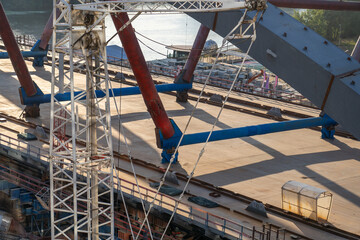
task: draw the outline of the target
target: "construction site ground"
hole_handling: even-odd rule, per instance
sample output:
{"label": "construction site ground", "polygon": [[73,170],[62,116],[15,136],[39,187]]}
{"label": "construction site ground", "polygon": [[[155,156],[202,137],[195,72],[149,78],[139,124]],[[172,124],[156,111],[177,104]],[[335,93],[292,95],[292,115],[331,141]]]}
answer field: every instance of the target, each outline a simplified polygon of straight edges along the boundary
{"label": "construction site ground", "polygon": [[[360,142],[347,138],[337,137],[333,140],[322,140],[320,132],[309,129],[302,129],[265,135],[235,139],[209,143],[203,156],[195,171],[194,177],[204,181],[276,206],[281,207],[281,186],[290,179],[328,190],[334,195],[332,208],[329,218],[329,223],[340,228],[360,235]],[[157,148],[154,126],[150,115],[147,111],[141,95],[134,95],[114,99],[121,108],[121,119],[132,156],[164,168],[167,164],[161,164],[161,150]],[[324,232],[310,227],[304,224],[289,221],[284,218],[272,214],[266,219],[245,211],[246,205],[224,196],[213,198],[208,195],[209,191],[190,184],[189,193],[204,196],[227,207],[231,210],[221,209],[208,210],[232,219],[240,219],[239,215],[232,212],[234,210],[248,214],[267,222],[283,226],[297,233],[316,239],[337,239]],[[20,116],[24,107],[20,102],[18,91],[19,83],[10,61],[1,59],[0,64],[0,78],[2,83],[0,87],[0,112],[16,117]],[[226,109],[225,108],[215,129],[224,129],[275,122],[276,121]],[[195,102],[177,103],[174,96],[164,94],[160,94],[161,99],[168,114],[177,124],[182,131],[189,118]],[[216,106],[200,103],[194,115],[187,133],[193,133],[209,131],[220,109]],[[178,163],[172,166],[171,170],[190,175],[203,144],[180,147]],[[45,94],[51,93],[51,67],[37,68],[32,67],[31,62],[27,61],[28,67],[33,79]],[[123,140],[119,138],[119,117],[116,111],[113,99],[111,99],[111,113],[114,150],[118,150],[123,153],[128,153]],[[41,117],[36,119],[30,118],[26,120],[41,126],[50,127],[50,104],[41,104]],[[144,168],[136,167],[139,174],[147,177],[141,181],[147,186],[146,179],[160,180],[161,174],[152,172]],[[85,86],[85,75],[75,73],[76,86]],[[317,116],[319,111],[293,106],[297,111]],[[8,122],[9,127],[21,132],[27,130],[22,126],[16,125]],[[130,171],[130,164],[119,161],[120,167]],[[1,129],[2,133],[15,137],[16,133]],[[41,142],[34,142],[40,146],[47,150],[49,146]],[[272,104],[276,107],[278,102],[268,100],[267,105]],[[122,84],[112,82],[114,89]],[[132,177],[124,173],[124,177],[132,181]],[[252,220],[243,220],[250,225]],[[254,96],[254,101],[261,101]],[[182,181],[180,188],[184,185]]]}

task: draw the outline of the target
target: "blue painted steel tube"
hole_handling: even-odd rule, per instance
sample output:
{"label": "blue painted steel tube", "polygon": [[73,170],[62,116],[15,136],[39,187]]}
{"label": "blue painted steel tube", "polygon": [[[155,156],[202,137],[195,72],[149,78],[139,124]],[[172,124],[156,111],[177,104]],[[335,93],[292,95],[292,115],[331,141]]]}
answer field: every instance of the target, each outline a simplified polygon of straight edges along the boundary
{"label": "blue painted steel tube", "polygon": [[[254,126],[250,126],[230,129],[213,131],[209,141],[216,141],[229,139],[259,135],[278,132],[313,127],[317,126],[332,125],[336,125],[337,123],[329,117],[315,117],[317,118],[312,118],[274,123],[264,124]],[[181,146],[194,144],[201,143],[205,142],[210,132],[204,132],[202,133],[189,134],[185,135],[181,143]]]}
{"label": "blue painted steel tube", "polygon": [[[47,55],[47,52],[45,51],[24,51],[26,52],[21,52],[22,56],[25,57],[43,57]],[[5,59],[9,58],[9,56],[7,52],[1,52],[0,55],[0,59]]]}
{"label": "blue painted steel tube", "polygon": [[[22,104],[25,105],[48,103],[51,101],[51,94],[47,94],[39,96],[27,97],[23,91],[22,93]],[[192,87],[192,84],[161,84],[156,86],[157,92],[162,92],[179,91],[193,88]],[[110,89],[109,93],[110,97],[117,96],[124,96],[140,94],[141,93],[139,87],[128,87],[124,88],[119,88],[113,89],[113,93]],[[71,99],[70,92],[66,92],[68,93],[57,94],[55,97],[58,101],[70,101]],[[96,90],[95,93],[98,98],[101,98],[105,96],[104,92],[100,90]],[[84,91],[79,91],[74,93],[76,97]],[[86,99],[85,95],[81,100]]]}

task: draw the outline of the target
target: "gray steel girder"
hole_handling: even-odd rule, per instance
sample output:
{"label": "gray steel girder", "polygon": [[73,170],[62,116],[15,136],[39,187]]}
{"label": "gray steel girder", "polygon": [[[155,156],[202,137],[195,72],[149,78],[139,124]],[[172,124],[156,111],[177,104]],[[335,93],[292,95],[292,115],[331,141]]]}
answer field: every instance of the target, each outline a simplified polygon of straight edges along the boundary
{"label": "gray steel girder", "polygon": [[[293,18],[280,9],[268,3],[268,8],[256,25],[257,37],[249,54],[253,58],[284,80],[320,108],[325,103],[323,111],[340,124],[357,138],[360,140],[360,63],[318,34]],[[215,13],[186,13],[191,17],[208,27],[224,38],[238,22],[245,10],[232,11]],[[239,39],[230,41],[240,49],[245,52],[249,46],[250,40]],[[329,86],[331,87],[326,101],[323,100],[327,94]],[[248,16],[254,16],[255,12],[250,12]],[[332,77],[334,79],[332,86],[330,85]]]}

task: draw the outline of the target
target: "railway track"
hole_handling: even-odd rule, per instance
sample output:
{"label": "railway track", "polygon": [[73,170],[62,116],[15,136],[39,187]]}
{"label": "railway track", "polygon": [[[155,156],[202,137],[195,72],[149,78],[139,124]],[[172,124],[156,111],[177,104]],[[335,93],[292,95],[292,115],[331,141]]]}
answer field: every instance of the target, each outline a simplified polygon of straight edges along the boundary
{"label": "railway track", "polygon": [[[301,216],[296,215],[289,212],[284,212],[281,208],[268,204],[264,204],[267,212],[293,220],[308,225],[312,227],[335,235],[346,239],[355,240],[360,240],[360,235],[354,234],[350,232],[337,228],[331,225],[324,225],[312,220],[302,218]],[[190,183],[195,186],[197,186],[230,198],[243,203],[249,204],[253,201],[262,202],[255,199],[242,194],[236,193],[221,187],[216,186],[196,178],[192,178]],[[133,158],[132,160],[135,165],[139,166],[158,173],[163,174],[165,170],[162,168],[156,165],[140,159]],[[18,124],[25,127],[35,129],[37,125],[33,123],[14,117],[4,113],[0,113],[0,118],[4,118],[11,122]],[[122,161],[131,162],[128,156],[124,154],[114,151],[114,157]],[[178,179],[183,182],[187,182],[188,176],[185,174],[179,173],[175,173]],[[235,213],[242,215],[258,222],[262,222],[262,220],[252,216],[234,210]],[[153,182],[158,180],[150,179],[146,176],[137,175],[142,178]],[[76,142],[80,145],[85,145],[85,142],[79,140]],[[125,169],[117,169],[128,173],[133,174],[131,171],[123,170]],[[50,129],[45,127],[44,126],[44,130],[49,134]],[[287,230],[288,232],[297,235],[299,234]],[[228,207],[222,205],[223,208],[230,210]],[[304,236],[302,236],[302,239],[311,239]],[[42,141],[47,144],[49,142]],[[281,228],[277,226],[273,227]]]}

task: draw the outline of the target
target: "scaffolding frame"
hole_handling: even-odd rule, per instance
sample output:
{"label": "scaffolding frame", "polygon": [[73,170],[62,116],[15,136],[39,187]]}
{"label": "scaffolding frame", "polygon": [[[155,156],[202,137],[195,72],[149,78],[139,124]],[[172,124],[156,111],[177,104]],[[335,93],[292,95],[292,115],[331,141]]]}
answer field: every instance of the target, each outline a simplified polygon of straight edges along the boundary
{"label": "scaffolding frame", "polygon": [[[51,221],[51,239],[78,239],[82,237],[89,239],[114,239],[113,150],[111,133],[109,90],[105,34],[105,19],[106,13],[97,13],[78,10],[74,10],[69,0],[53,0],[54,6],[53,11],[60,10],[60,17],[53,16],[52,66],[51,94],[50,159],[50,199]],[[86,69],[86,83],[82,84],[74,78],[74,71],[79,69]],[[55,96],[64,90],[71,94],[71,101],[63,102],[58,101]],[[64,54],[69,63],[70,69],[64,69],[59,54]],[[58,135],[59,130],[66,127],[68,133],[65,138]],[[106,97],[98,98],[96,95],[95,89],[102,91]],[[92,63],[95,58],[101,59],[99,65]],[[75,51],[82,51],[82,55],[75,55]],[[80,91],[82,93],[75,96],[74,91]],[[82,145],[78,144],[79,140],[86,143]],[[82,116],[80,112],[86,112]]]}
{"label": "scaffolding frame", "polygon": [[[71,4],[71,0],[53,0],[53,13],[59,10],[60,14],[53,14],[52,66],[51,93],[50,160],[50,194],[51,228],[52,239],[77,239],[83,237],[90,239],[114,239],[114,233],[113,158],[110,115],[109,86],[109,79],[107,65],[105,29],[105,17],[111,13],[128,12],[192,12],[206,12],[245,8],[250,9],[264,5],[252,0],[239,1],[203,0],[180,1],[176,0],[167,1],[161,0],[133,0],[117,1],[79,0],[79,4]],[[82,85],[75,81],[74,70],[86,70],[86,82]],[[65,92],[70,94],[71,101],[62,102],[56,98],[56,94]],[[69,63],[70,69],[64,69],[63,64],[65,58]],[[102,98],[98,97],[95,90],[101,91]],[[78,144],[78,139],[86,144]],[[62,133],[66,128],[68,135]],[[79,50],[83,54],[76,54]],[[87,114],[80,115],[83,111]],[[265,0],[256,0],[260,2]]]}
{"label": "scaffolding frame", "polygon": [[109,0],[107,1],[94,1],[93,3],[75,4],[74,9],[90,11],[118,13],[121,12],[160,12],[164,13],[169,12],[212,12],[229,10],[234,9],[248,8],[251,4],[249,0],[236,2],[235,1],[209,0],[141,0],[130,0],[118,1]]}

